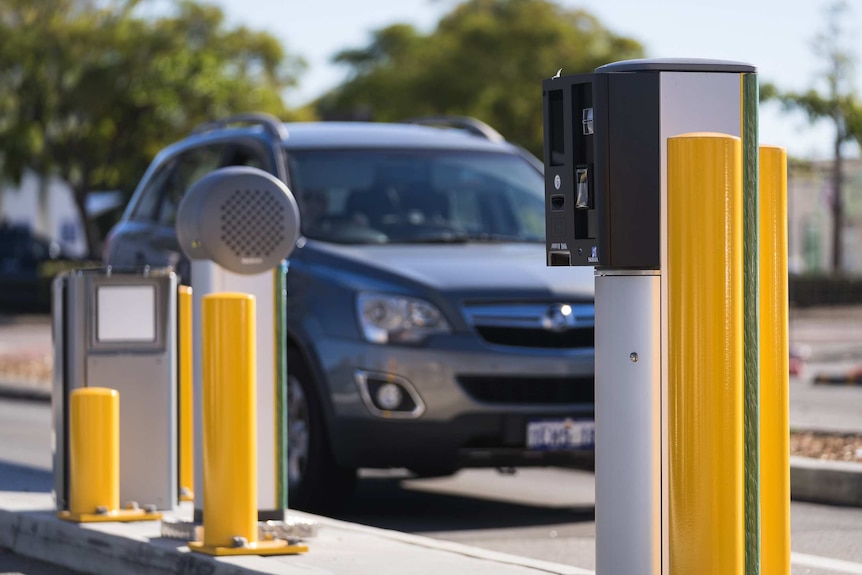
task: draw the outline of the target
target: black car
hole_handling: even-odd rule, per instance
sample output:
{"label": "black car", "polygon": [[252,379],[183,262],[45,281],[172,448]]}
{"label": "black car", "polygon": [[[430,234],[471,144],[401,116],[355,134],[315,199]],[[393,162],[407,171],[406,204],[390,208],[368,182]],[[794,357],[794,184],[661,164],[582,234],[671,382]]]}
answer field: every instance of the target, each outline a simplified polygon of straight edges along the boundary
{"label": "black car", "polygon": [[63,260],[64,256],[59,244],[35,235],[28,227],[19,225],[0,224],[0,308],[9,312],[44,312],[50,308],[50,293],[51,271],[46,264]]}

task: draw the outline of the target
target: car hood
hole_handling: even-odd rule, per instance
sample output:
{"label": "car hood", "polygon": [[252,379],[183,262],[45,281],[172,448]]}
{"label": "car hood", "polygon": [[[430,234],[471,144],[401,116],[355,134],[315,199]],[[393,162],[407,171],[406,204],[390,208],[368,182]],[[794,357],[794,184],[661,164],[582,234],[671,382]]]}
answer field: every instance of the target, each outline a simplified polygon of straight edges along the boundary
{"label": "car hood", "polygon": [[439,291],[487,293],[491,291],[521,291],[588,299],[594,297],[594,269],[590,267],[549,267],[545,265],[546,257],[544,244],[497,243],[489,244],[402,245],[336,246],[316,242],[317,246],[333,255],[395,275],[402,276]]}

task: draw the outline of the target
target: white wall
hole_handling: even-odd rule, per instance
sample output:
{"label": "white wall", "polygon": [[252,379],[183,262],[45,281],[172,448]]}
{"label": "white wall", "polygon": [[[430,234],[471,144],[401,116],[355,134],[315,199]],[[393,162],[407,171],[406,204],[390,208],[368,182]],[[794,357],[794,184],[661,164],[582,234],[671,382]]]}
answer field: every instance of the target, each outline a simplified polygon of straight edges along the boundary
{"label": "white wall", "polygon": [[73,257],[85,257],[87,250],[85,236],[81,220],[75,207],[70,186],[57,178],[49,178],[48,189],[44,210],[39,210],[39,193],[40,179],[34,173],[26,173],[19,187],[9,183],[0,183],[0,221],[28,226],[38,235],[58,242],[66,254]]}

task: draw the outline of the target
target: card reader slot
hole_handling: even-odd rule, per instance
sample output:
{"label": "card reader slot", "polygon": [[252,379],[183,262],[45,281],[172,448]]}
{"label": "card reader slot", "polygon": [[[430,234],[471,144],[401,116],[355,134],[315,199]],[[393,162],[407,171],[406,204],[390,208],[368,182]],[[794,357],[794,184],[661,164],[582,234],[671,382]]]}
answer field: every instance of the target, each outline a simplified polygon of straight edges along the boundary
{"label": "card reader slot", "polygon": [[571,266],[571,253],[567,251],[552,251],[548,253],[548,266]]}
{"label": "card reader slot", "polygon": [[578,209],[588,209],[592,207],[589,180],[589,171],[587,167],[578,167],[576,171],[575,188],[576,192],[575,197],[575,207]]}
{"label": "card reader slot", "polygon": [[561,194],[556,194],[551,196],[551,211],[563,211],[565,208],[565,196]]}

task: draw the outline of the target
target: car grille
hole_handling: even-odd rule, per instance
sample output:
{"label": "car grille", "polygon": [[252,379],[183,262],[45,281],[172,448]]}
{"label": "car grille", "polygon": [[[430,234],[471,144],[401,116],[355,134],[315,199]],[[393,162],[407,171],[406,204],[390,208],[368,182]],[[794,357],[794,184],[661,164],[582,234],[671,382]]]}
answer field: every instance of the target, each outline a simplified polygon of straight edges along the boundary
{"label": "car grille", "polygon": [[[592,303],[468,303],[463,306],[464,316],[482,339],[491,344],[519,347],[563,349],[589,348],[594,346],[594,307]],[[565,307],[568,313],[563,314],[559,311]]]}
{"label": "car grille", "polygon": [[473,400],[486,403],[509,404],[590,404],[594,402],[594,381],[592,377],[504,377],[482,376],[458,376],[457,381],[460,386]]}
{"label": "car grille", "polygon": [[575,329],[571,329],[561,333],[550,332],[546,330],[498,327],[476,327],[480,336],[488,342],[501,345],[543,348],[577,348],[592,347],[594,342],[594,327]]}

